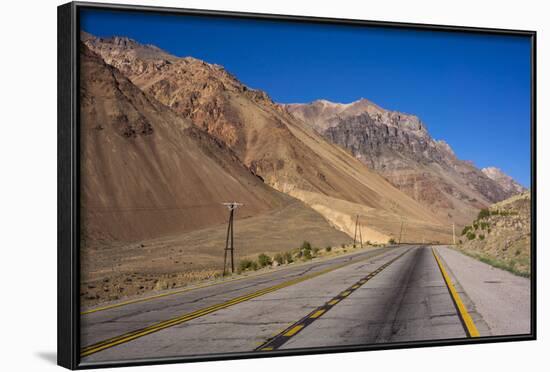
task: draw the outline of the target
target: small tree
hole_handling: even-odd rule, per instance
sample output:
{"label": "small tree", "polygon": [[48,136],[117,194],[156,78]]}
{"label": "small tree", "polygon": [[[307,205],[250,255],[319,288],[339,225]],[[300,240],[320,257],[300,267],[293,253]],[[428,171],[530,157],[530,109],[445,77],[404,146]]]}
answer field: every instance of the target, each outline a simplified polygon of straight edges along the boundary
{"label": "small tree", "polygon": [[302,244],[301,249],[304,250],[311,250],[312,248],[311,244],[309,243],[311,242],[305,241]]}
{"label": "small tree", "polygon": [[278,265],[282,265],[284,262],[284,257],[279,253],[274,256],[274,261],[277,262]]}
{"label": "small tree", "polygon": [[238,268],[238,272],[239,270],[240,272],[245,271],[251,268],[252,264],[252,261],[248,259],[242,259],[244,260],[240,260]]}
{"label": "small tree", "polygon": [[469,232],[467,231],[470,231],[472,227],[468,225],[464,227],[462,231],[461,235],[465,235]]}
{"label": "small tree", "polygon": [[483,219],[490,216],[490,212],[489,209],[485,208],[483,210],[482,208],[478,214],[478,219]]}
{"label": "small tree", "polygon": [[271,258],[267,255],[263,253],[261,253],[258,257],[258,263],[261,269],[262,268],[268,266],[272,264],[272,262]]}
{"label": "small tree", "polygon": [[294,261],[292,255],[292,253],[290,252],[285,252],[284,257],[286,263],[288,264],[293,262]]}

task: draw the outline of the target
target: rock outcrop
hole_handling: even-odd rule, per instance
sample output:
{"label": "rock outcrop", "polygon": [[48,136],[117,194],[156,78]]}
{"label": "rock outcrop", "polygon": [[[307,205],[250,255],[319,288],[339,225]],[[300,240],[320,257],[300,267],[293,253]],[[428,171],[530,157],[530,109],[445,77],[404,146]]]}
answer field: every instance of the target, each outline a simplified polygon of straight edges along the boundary
{"label": "rock outcrop", "polygon": [[479,209],[506,198],[516,193],[490,178],[470,162],[458,159],[448,144],[441,140],[436,140],[431,137],[425,125],[417,116],[386,110],[365,99],[348,104],[331,103],[325,100],[315,101],[309,104],[296,104],[286,105],[287,110],[306,125],[321,133],[325,138],[347,150],[370,168],[387,178],[392,184],[429,208],[444,219],[460,224],[468,223]]}
{"label": "rock outcrop", "polygon": [[494,167],[488,167],[481,170],[485,175],[499,184],[503,189],[512,194],[519,194],[528,190],[517,182],[511,177],[498,168]]}

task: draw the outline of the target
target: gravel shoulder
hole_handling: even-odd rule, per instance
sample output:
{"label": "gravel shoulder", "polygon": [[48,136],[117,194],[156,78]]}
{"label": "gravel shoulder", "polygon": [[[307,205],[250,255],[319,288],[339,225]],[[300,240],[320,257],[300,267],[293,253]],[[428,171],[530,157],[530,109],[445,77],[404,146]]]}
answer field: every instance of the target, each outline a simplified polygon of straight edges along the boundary
{"label": "gravel shoulder", "polygon": [[474,259],[446,246],[437,247],[437,251],[452,274],[454,280],[458,282],[469,298],[475,305],[475,311],[480,314],[487,325],[491,335],[514,335],[529,334],[531,330],[531,284],[529,279],[517,276]]}

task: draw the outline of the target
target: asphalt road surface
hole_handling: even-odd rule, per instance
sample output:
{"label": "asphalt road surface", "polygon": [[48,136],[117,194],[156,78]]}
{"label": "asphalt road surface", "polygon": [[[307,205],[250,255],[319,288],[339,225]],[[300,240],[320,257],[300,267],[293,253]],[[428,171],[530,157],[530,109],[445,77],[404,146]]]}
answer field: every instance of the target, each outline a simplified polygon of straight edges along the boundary
{"label": "asphalt road surface", "polygon": [[[361,345],[378,343],[466,338],[498,334],[529,333],[529,308],[519,310],[512,304],[506,308],[507,299],[494,293],[485,301],[483,291],[493,291],[494,287],[480,285],[471,298],[465,288],[475,286],[476,277],[485,278],[504,273],[485,265],[444,247],[401,246],[368,250],[350,255],[296,265],[289,265],[273,271],[159,297],[88,312],[81,316],[81,354],[82,364],[181,356],[194,356],[242,352],[268,353],[277,350],[329,346]],[[511,286],[512,298],[529,302],[529,279],[510,277],[504,272],[506,278],[515,284]],[[518,316],[523,319],[515,329],[505,329],[507,325],[518,322]],[[482,303],[479,310],[476,298]],[[462,277],[466,285],[461,285]]]}

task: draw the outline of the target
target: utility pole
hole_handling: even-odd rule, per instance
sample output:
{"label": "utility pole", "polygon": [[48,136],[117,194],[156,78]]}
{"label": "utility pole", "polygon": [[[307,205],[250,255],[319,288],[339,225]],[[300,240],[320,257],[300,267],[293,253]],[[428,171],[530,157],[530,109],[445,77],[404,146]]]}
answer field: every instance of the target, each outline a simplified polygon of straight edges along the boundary
{"label": "utility pole", "polygon": [[353,248],[357,247],[356,246],[357,234],[358,227],[358,223],[359,215],[356,216],[356,220],[354,236]]}
{"label": "utility pole", "polygon": [[362,249],[363,247],[363,242],[362,237],[361,226],[359,222],[359,215],[356,215],[356,222],[355,226],[354,239],[353,248],[357,247],[356,246],[357,237],[357,233],[359,230],[360,245]]}
{"label": "utility pole", "polygon": [[223,276],[227,275],[226,274],[227,260],[228,250],[230,253],[230,259],[231,273],[234,273],[234,215],[235,211],[239,206],[243,206],[245,204],[234,202],[223,203],[229,210],[229,216],[227,232],[226,239],[226,243],[224,253],[224,259]]}
{"label": "utility pole", "polygon": [[401,226],[400,231],[399,240],[398,244],[400,245],[401,244],[402,234],[404,221],[402,218],[401,222]]}
{"label": "utility pole", "polygon": [[363,247],[362,232],[361,224],[360,223],[358,224],[359,228],[360,242],[360,246],[362,250]]}
{"label": "utility pole", "polygon": [[453,236],[453,245],[456,245],[455,236],[455,225],[453,222],[452,226]]}

